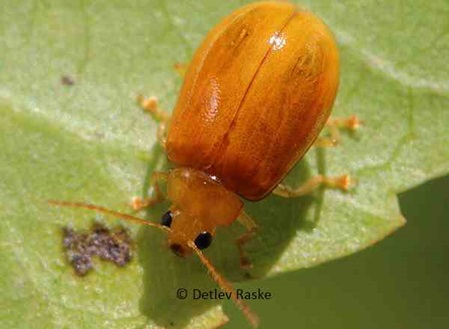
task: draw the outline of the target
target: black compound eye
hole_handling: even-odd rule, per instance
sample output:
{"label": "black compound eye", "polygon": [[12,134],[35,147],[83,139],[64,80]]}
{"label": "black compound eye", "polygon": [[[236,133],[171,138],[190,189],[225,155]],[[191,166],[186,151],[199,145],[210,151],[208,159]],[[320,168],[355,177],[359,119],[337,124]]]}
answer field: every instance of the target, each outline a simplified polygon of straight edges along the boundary
{"label": "black compound eye", "polygon": [[205,232],[200,233],[196,238],[194,242],[196,246],[200,249],[204,249],[210,246],[210,245],[212,241],[212,235],[208,232],[205,231]]}
{"label": "black compound eye", "polygon": [[172,215],[171,211],[168,211],[162,216],[161,221],[161,225],[168,227],[170,227],[172,222]]}

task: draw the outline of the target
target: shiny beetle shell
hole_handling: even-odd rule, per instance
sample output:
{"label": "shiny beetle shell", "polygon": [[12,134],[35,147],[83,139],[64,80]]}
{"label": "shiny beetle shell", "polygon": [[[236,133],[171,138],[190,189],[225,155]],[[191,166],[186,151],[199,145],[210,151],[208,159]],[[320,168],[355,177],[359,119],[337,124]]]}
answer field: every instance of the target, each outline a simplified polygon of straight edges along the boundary
{"label": "shiny beetle shell", "polygon": [[215,177],[225,188],[250,200],[259,200],[271,192],[297,161],[301,159],[317,137],[330,114],[339,83],[339,64],[338,51],[333,36],[325,24],[310,12],[288,3],[258,3],[243,7],[233,13],[211,30],[195,54],[188,68],[183,86],[168,131],[166,148],[169,159],[178,166],[197,169]]}

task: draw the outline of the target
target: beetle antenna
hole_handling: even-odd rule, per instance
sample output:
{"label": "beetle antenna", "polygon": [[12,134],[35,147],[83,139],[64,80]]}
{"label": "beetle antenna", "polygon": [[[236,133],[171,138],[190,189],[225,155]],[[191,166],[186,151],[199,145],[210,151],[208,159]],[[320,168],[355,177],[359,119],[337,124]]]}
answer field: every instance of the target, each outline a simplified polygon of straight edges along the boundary
{"label": "beetle antenna", "polygon": [[172,231],[168,227],[146,220],[127,214],[122,213],[115,211],[99,206],[86,203],[79,202],[75,202],[52,200],[48,200],[48,203],[53,206],[67,207],[88,209],[94,211],[98,213],[106,214],[120,219],[128,220],[128,221],[157,228],[163,231],[168,232]]}
{"label": "beetle antenna", "polygon": [[189,247],[195,251],[197,255],[208,270],[211,276],[216,282],[220,287],[224,291],[231,294],[232,299],[239,308],[243,313],[249,322],[254,328],[258,327],[259,323],[259,319],[257,315],[253,313],[247,304],[237,297],[237,293],[233,287],[216,269],[209,260],[203,253],[194,243],[193,241],[188,241]]}

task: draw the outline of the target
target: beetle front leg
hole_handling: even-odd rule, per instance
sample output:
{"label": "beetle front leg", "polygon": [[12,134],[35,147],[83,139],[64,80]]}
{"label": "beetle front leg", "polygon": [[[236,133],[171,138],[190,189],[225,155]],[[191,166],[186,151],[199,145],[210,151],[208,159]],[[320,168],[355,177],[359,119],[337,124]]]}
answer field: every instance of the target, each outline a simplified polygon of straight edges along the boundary
{"label": "beetle front leg", "polygon": [[258,229],[258,227],[254,220],[248,215],[242,211],[238,219],[245,227],[248,230],[238,238],[237,238],[235,242],[237,246],[239,252],[240,258],[240,266],[245,269],[248,269],[252,267],[252,265],[243,248],[246,243],[253,238]]}
{"label": "beetle front leg", "polygon": [[168,113],[164,111],[159,107],[157,98],[153,96],[146,99],[143,95],[139,94],[137,97],[137,102],[141,108],[152,116],[154,120],[158,122],[157,138],[160,144],[165,150],[166,138],[166,131],[167,125],[170,119],[170,117]]}
{"label": "beetle front leg", "polygon": [[159,181],[166,181],[169,173],[163,172],[153,172],[150,179],[150,185],[152,189],[152,196],[146,198],[136,197],[138,196],[133,197],[130,205],[135,211],[139,211],[146,208],[150,207],[165,200],[165,196],[162,193],[159,187]]}
{"label": "beetle front leg", "polygon": [[343,129],[350,131],[355,131],[361,126],[362,122],[357,116],[353,115],[347,118],[329,118],[325,126],[329,131],[329,136],[322,136],[318,137],[314,144],[315,147],[334,147],[340,144],[341,137],[340,134],[340,130]]}
{"label": "beetle front leg", "polygon": [[356,182],[348,175],[344,175],[340,176],[330,177],[322,175],[318,175],[311,178],[301,186],[297,188],[292,188],[286,185],[280,184],[274,189],[272,193],[282,197],[289,198],[301,196],[309,194],[318,188],[322,186],[348,191]]}

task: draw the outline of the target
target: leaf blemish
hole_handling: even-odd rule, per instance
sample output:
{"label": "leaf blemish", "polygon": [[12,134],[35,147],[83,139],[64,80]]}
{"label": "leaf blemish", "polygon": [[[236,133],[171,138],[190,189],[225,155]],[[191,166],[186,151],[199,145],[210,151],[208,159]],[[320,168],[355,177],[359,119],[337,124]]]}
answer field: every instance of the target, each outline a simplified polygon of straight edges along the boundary
{"label": "leaf blemish", "polygon": [[61,84],[65,86],[72,86],[76,83],[75,82],[74,78],[68,75],[63,75],[60,80]]}
{"label": "leaf blemish", "polygon": [[89,231],[85,231],[77,232],[71,228],[65,227],[63,230],[63,246],[67,259],[78,276],[83,276],[89,273],[93,268],[92,258],[96,256],[105,261],[111,262],[120,267],[126,266],[132,259],[132,249],[133,242],[127,231],[120,227],[116,228],[112,231],[101,224],[95,223]]}

